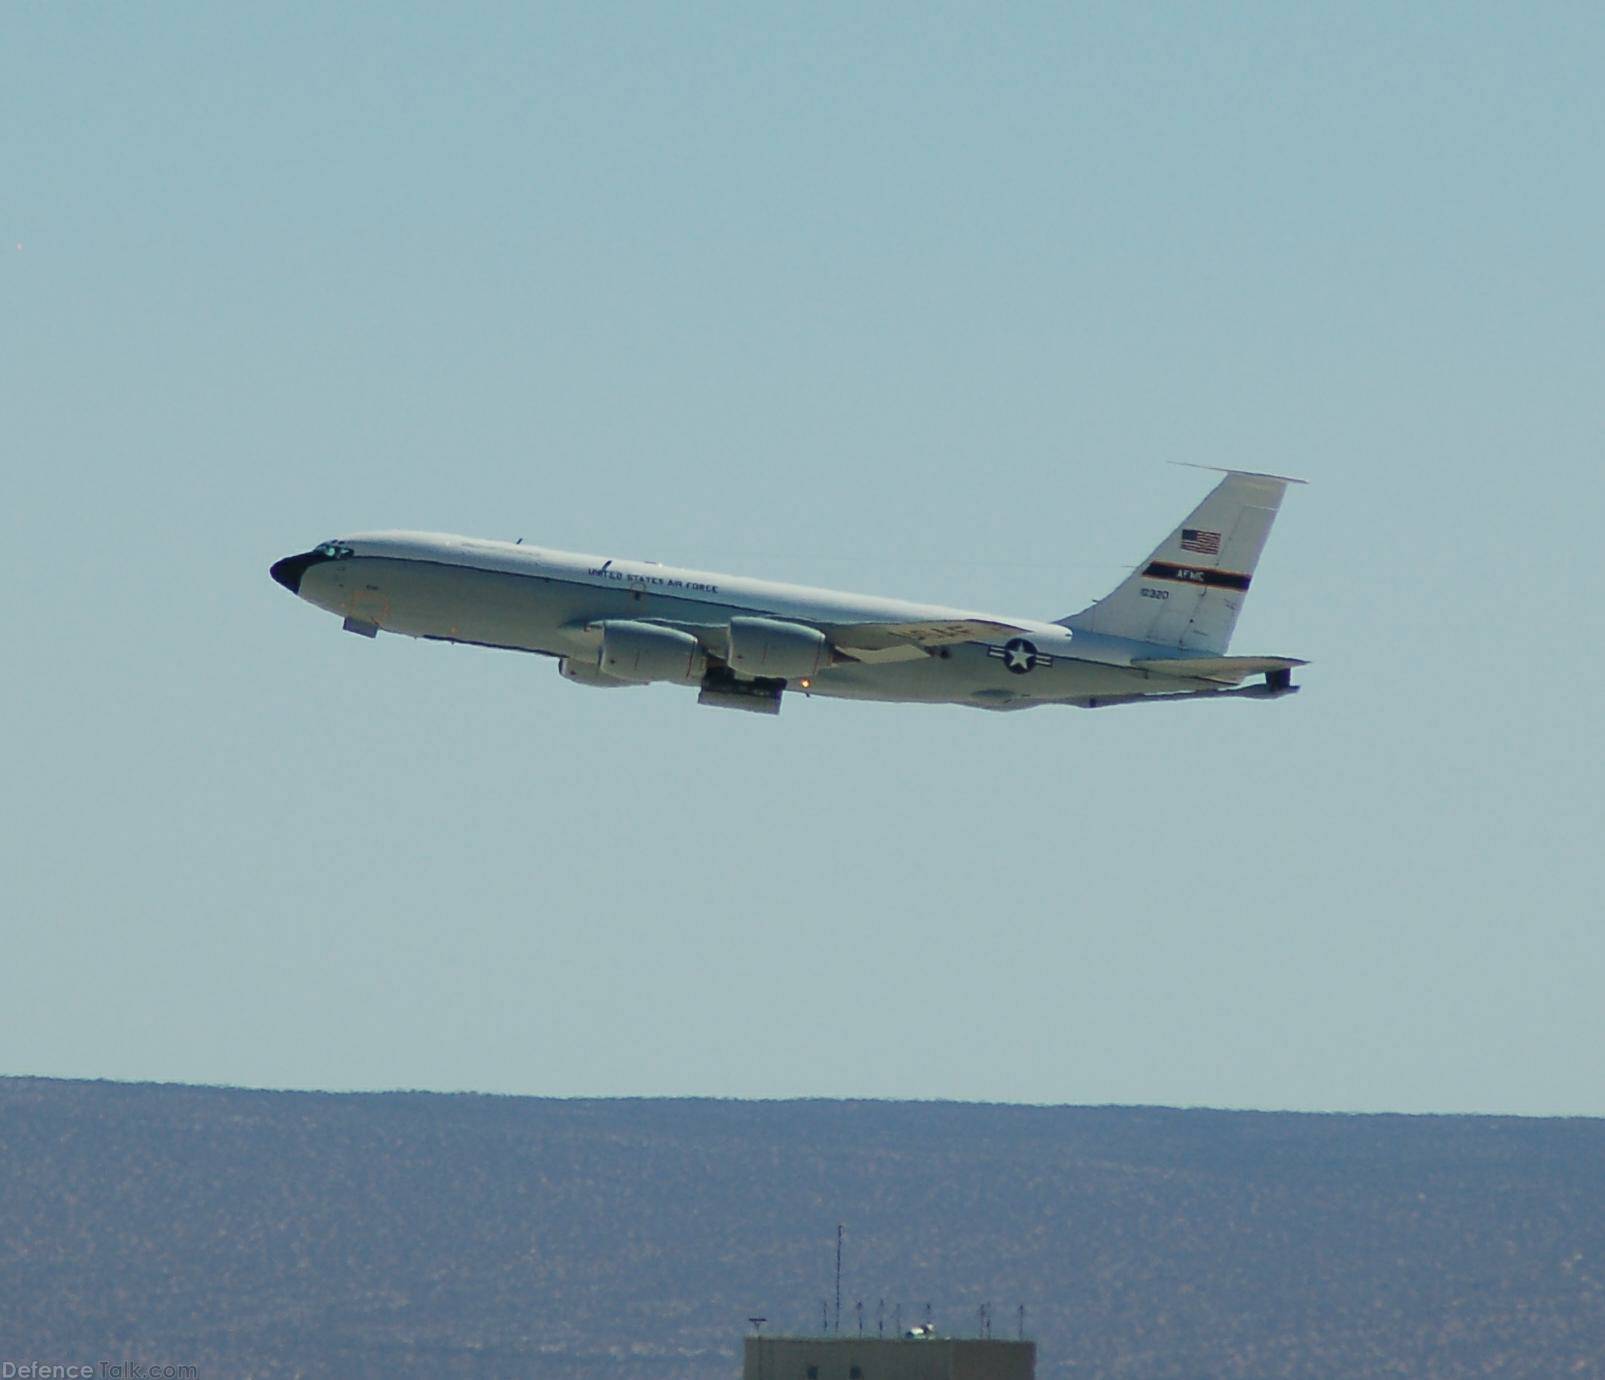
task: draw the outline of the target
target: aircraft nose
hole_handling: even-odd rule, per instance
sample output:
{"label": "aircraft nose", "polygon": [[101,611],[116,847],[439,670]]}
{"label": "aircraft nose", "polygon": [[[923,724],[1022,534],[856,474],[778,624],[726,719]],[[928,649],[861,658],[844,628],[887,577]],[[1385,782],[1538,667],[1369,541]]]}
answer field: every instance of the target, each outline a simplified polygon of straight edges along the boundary
{"label": "aircraft nose", "polygon": [[303,554],[286,557],[274,563],[270,568],[271,577],[292,593],[298,595],[302,578],[307,568],[318,561],[319,557],[314,553]]}

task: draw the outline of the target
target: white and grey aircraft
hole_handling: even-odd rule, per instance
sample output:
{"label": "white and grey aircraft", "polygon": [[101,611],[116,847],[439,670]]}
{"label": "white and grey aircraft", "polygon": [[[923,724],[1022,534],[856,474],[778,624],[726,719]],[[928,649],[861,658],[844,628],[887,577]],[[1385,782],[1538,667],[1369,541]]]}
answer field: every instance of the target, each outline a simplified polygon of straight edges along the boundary
{"label": "white and grey aircraft", "polygon": [[1001,711],[1055,703],[1082,707],[1227,696],[1277,697],[1297,691],[1290,678],[1298,658],[1226,655],[1251,578],[1287,485],[1301,480],[1227,470],[1225,477],[1155,551],[1107,596],[1078,613],[1050,621],[1009,617],[605,557],[561,552],[517,543],[392,530],[338,538],[272,564],[271,576],[294,594],[341,618],[345,629],[371,638],[383,632],[552,656],[567,679],[594,688],[665,682],[700,687],[698,703],[775,714],[785,692],[895,702],[955,703]]}

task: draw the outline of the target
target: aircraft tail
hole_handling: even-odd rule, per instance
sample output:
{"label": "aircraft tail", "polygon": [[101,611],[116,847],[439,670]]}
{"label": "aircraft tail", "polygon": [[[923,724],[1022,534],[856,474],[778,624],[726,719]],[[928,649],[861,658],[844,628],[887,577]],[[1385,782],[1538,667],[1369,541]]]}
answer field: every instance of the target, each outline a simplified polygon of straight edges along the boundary
{"label": "aircraft tail", "polygon": [[1256,566],[1288,484],[1304,481],[1247,472],[1227,471],[1220,482],[1139,568],[1105,597],[1080,612],[1056,621],[1074,631],[1129,639],[1199,654],[1225,654]]}

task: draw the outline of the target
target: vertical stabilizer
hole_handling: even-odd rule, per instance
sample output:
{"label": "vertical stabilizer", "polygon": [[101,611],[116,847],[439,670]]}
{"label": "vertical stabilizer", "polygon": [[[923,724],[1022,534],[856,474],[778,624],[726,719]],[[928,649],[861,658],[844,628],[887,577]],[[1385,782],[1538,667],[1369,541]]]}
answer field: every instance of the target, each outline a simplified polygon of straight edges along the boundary
{"label": "vertical stabilizer", "polygon": [[1057,621],[1074,631],[1099,634],[1177,648],[1189,654],[1223,654],[1227,649],[1255,569],[1287,485],[1304,481],[1229,470],[1221,481],[1140,567],[1104,598],[1078,613]]}

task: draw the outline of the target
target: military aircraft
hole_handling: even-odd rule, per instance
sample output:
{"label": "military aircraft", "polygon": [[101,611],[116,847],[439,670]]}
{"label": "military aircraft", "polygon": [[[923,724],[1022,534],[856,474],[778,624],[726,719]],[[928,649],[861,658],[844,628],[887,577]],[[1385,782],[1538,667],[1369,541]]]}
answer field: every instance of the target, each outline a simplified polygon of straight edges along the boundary
{"label": "military aircraft", "polygon": [[1306,662],[1284,656],[1227,656],[1228,645],[1260,555],[1287,486],[1302,480],[1231,470],[1154,552],[1110,593],[1080,612],[1050,621],[1010,617],[606,557],[561,552],[513,542],[396,530],[333,539],[272,564],[270,575],[290,592],[341,618],[345,630],[371,638],[382,632],[553,656],[562,675],[581,686],[616,688],[662,682],[699,687],[698,703],[775,715],[786,693],[895,702],[951,703],[1003,711],[1055,704],[1083,707],[1233,696],[1275,698],[1296,692],[1290,673]]}

